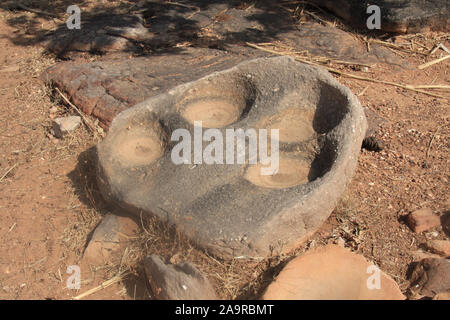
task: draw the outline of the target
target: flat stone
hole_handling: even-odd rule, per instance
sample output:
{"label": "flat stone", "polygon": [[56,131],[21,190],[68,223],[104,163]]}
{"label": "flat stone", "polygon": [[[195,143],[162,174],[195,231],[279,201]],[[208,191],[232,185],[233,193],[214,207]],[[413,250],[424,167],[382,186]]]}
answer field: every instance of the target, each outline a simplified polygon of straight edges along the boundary
{"label": "flat stone", "polygon": [[379,289],[368,286],[373,284],[369,278],[375,273],[370,269],[373,265],[362,256],[351,252],[337,245],[327,245],[327,246],[311,250],[292,260],[285,266],[274,282],[270,284],[262,299],[269,300],[385,300],[401,300],[405,299],[398,286],[392,278],[380,271]]}
{"label": "flat stone", "polygon": [[412,258],[413,256],[414,261],[419,261],[428,258],[441,258],[441,256],[440,255],[428,252],[425,252],[421,250],[417,250],[412,252],[411,251]]}
{"label": "flat stone", "polygon": [[139,231],[139,227],[135,222],[135,221],[128,217],[119,216],[114,214],[106,214],[103,218],[94,231],[83,254],[83,259],[92,264],[97,265],[101,265],[111,261],[114,255],[124,248],[130,237],[134,235]]}
{"label": "flat stone", "polygon": [[366,13],[368,5],[376,5],[380,7],[381,11],[381,31],[400,33],[410,33],[431,31],[449,31],[450,6],[447,0],[355,0],[316,0],[315,4],[322,6],[326,8],[353,25],[359,28],[367,29],[367,20],[371,14]]}
{"label": "flat stone", "polygon": [[[137,14],[123,15],[102,15],[83,18],[83,27],[79,30],[69,30],[64,23],[47,41],[48,50],[69,58],[80,52],[103,52],[100,61],[89,63],[60,62],[43,73],[43,80],[59,88],[84,112],[99,119],[104,128],[108,127],[113,118],[121,111],[179,84],[195,80],[213,72],[223,70],[248,59],[268,56],[268,53],[247,46],[246,42],[281,42],[296,51],[306,52],[310,55],[366,64],[386,63],[392,66],[409,67],[397,55],[380,45],[372,44],[369,52],[365,43],[352,34],[331,26],[324,26],[316,22],[306,22],[299,26],[290,13],[275,5],[266,4],[242,10],[225,3],[211,3],[206,1],[201,4],[201,14],[196,14],[194,9],[167,3],[146,5]],[[219,13],[225,10],[230,18],[221,19]],[[145,57],[130,58],[130,55],[145,54]]]}
{"label": "flat stone", "polygon": [[218,298],[213,287],[205,276],[190,262],[185,262],[174,265],[164,263],[158,255],[150,255],[145,259],[144,264],[146,274],[153,293],[158,300],[217,300]]}
{"label": "flat stone", "polygon": [[440,219],[438,215],[433,214],[432,210],[428,208],[423,208],[413,212],[406,216],[406,223],[410,228],[413,231],[417,233],[421,233],[436,227],[440,225]]}
{"label": "flat stone", "polygon": [[[297,62],[288,57],[253,59],[234,67],[176,87],[123,112],[115,118],[105,139],[97,146],[99,187],[105,199],[131,212],[155,215],[173,224],[200,245],[216,254],[227,258],[238,256],[259,256],[291,249],[308,237],[326,220],[352,177],[366,127],[365,116],[356,97],[324,70]],[[281,142],[279,171],[274,175],[261,175],[258,165],[238,164],[198,164],[175,164],[170,155],[175,143],[168,142],[175,129],[184,128],[193,138],[194,120],[202,120],[205,128],[217,128],[225,138],[225,129],[279,128]],[[188,151],[194,160],[193,150]]]}
{"label": "flat stone", "polygon": [[61,138],[68,133],[74,132],[76,128],[80,125],[81,121],[81,117],[77,116],[69,116],[67,117],[63,117],[57,118],[53,120],[53,125],[52,127],[54,135],[58,138]]}
{"label": "flat stone", "polygon": [[83,64],[72,62],[59,63],[47,70],[42,76],[44,82],[50,82],[64,92],[72,101],[78,107],[85,113],[99,119],[104,126],[108,127],[114,117],[122,111],[153,96],[160,94],[177,85],[197,79],[210,73],[228,68],[244,60],[245,57],[227,53],[219,50],[188,48],[184,54],[165,55],[108,61]]}
{"label": "flat stone", "polygon": [[450,240],[428,240],[426,244],[427,247],[430,251],[445,257],[450,256]]}
{"label": "flat stone", "polygon": [[245,46],[246,42],[261,43],[281,40],[299,51],[307,51],[312,55],[370,64],[380,62],[398,64],[400,60],[390,51],[374,43],[368,53],[365,43],[357,39],[351,34],[331,26],[324,26],[315,21],[302,23],[300,27],[291,14],[278,5],[269,2],[243,10],[238,9],[231,4],[197,1],[202,13],[197,13],[196,9],[164,3],[146,3],[135,14],[103,14],[83,17],[81,30],[69,30],[64,23],[53,33],[49,35],[45,44],[48,50],[62,56],[69,57],[78,52],[99,52],[103,54],[120,52],[135,53],[179,54],[185,52],[186,42],[190,46],[234,51],[237,46],[240,53],[252,54],[253,49]]}
{"label": "flat stone", "polygon": [[413,266],[410,276],[411,286],[411,290],[422,296],[429,297],[431,298],[440,293],[450,291],[450,260],[446,259],[438,259],[428,258],[422,260]]}

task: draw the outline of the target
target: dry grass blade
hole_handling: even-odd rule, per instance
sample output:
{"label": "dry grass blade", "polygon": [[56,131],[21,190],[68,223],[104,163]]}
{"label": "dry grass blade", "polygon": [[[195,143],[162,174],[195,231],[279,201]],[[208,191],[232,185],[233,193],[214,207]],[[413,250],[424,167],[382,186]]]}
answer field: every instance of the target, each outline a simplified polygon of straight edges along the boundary
{"label": "dry grass blade", "polygon": [[438,59],[436,59],[426,63],[419,66],[418,69],[422,70],[429,67],[433,65],[441,62],[446,60],[446,59],[450,58],[450,53],[449,55],[442,57]]}
{"label": "dry grass blade", "polygon": [[450,85],[413,85],[415,86],[410,86],[416,89],[442,89],[440,90],[450,89]]}
{"label": "dry grass blade", "polygon": [[261,47],[255,44],[249,43],[245,43],[249,46],[259,50],[278,55],[288,55],[301,62],[312,65],[316,66],[320,66],[324,68],[333,73],[343,76],[359,80],[377,83],[388,85],[408,90],[420,93],[434,97],[443,99],[450,100],[449,98],[443,96],[428,92],[423,90],[417,89],[410,85],[405,85],[388,81],[373,79],[344,72],[336,69],[325,66],[312,62],[300,57],[289,55],[289,53],[283,52],[277,52],[277,51]]}
{"label": "dry grass blade", "polygon": [[104,282],[98,286],[91,289],[79,295],[72,298],[72,300],[79,300],[85,298],[85,297],[95,293],[104,289],[115,283],[119,282],[123,280],[125,276],[125,274],[119,274],[108,280]]}
{"label": "dry grass blade", "polygon": [[1,183],[3,179],[18,165],[17,163],[15,164],[10,168],[7,170],[5,174],[1,177],[0,176],[0,181]]}
{"label": "dry grass blade", "polygon": [[418,54],[427,56],[429,54],[428,53],[410,49],[406,48],[403,47],[403,46],[388,42],[376,39],[372,39],[368,40],[368,43],[372,43],[379,44],[392,49],[405,52],[414,54]]}
{"label": "dry grass blade", "polygon": [[70,101],[58,88],[55,88],[55,89],[58,93],[70,107],[71,107],[80,115],[84,122],[87,127],[95,134],[97,131],[93,125],[91,124],[89,119],[73,104]]}

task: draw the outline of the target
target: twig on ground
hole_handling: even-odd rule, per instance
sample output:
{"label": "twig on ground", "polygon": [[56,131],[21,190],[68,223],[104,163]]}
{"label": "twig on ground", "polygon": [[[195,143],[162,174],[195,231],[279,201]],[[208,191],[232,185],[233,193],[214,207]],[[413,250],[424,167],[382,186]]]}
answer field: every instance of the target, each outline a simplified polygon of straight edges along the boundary
{"label": "twig on ground", "polygon": [[442,43],[440,43],[437,45],[430,51],[429,56],[435,53],[438,49],[442,49],[443,50],[447,53],[450,54],[450,50],[445,47]]}
{"label": "twig on ground", "polygon": [[10,168],[7,170],[5,174],[1,177],[0,178],[0,182],[2,182],[2,181],[15,167],[19,164],[17,163],[15,164]]}
{"label": "twig on ground", "polygon": [[93,125],[91,124],[89,119],[73,104],[70,101],[58,88],[55,88],[55,89],[58,93],[70,107],[71,107],[80,115],[84,122],[87,127],[95,134],[97,131]]}
{"label": "twig on ground", "polygon": [[449,58],[450,58],[450,53],[449,55],[436,59],[426,63],[419,66],[418,65],[418,69],[422,70],[429,67],[433,65],[441,62]]}
{"label": "twig on ground", "polygon": [[439,131],[444,125],[442,125],[438,127],[434,133],[432,137],[428,146],[426,154],[426,158],[430,157],[429,156],[429,152],[430,154],[431,147],[436,136]]}
{"label": "twig on ground", "polygon": [[104,282],[98,286],[91,289],[79,295],[72,298],[72,300],[79,300],[84,298],[85,297],[95,293],[104,289],[115,283],[119,282],[124,279],[125,274],[119,274]]}
{"label": "twig on ground", "polygon": [[[404,89],[420,93],[434,97],[443,99],[450,100],[449,98],[443,96],[428,92],[423,90],[417,89],[410,85],[405,85],[388,81],[373,79],[348,73],[332,68],[315,63],[302,58],[293,56],[293,58],[301,62],[308,64],[322,67],[333,73],[343,76],[359,80],[366,81],[388,85],[393,86]],[[279,52],[261,47],[255,44],[249,43],[245,43],[249,46],[259,50],[278,55],[289,55],[285,52]]]}

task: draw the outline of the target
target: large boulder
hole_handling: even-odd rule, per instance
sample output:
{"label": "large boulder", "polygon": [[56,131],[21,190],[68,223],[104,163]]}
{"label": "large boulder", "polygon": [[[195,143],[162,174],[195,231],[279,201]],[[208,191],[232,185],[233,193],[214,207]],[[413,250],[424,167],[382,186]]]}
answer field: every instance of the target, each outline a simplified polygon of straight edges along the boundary
{"label": "large boulder", "polygon": [[205,276],[190,262],[185,262],[174,265],[164,263],[158,255],[150,255],[145,259],[144,264],[145,270],[150,286],[155,297],[160,300],[217,300],[218,298],[213,287]]}
{"label": "large boulder", "polygon": [[[290,249],[306,239],[326,220],[352,177],[367,124],[363,111],[357,99],[350,90],[339,83],[325,70],[300,63],[288,57],[251,60],[224,71],[211,74],[199,80],[183,84],[122,112],[113,121],[107,136],[97,147],[98,161],[98,180],[101,191],[106,199],[136,214],[155,215],[176,226],[203,247],[222,257],[245,256],[258,257]],[[218,162],[193,164],[195,146],[185,153],[192,159],[184,164],[175,164],[171,153],[176,143],[169,140],[175,129],[183,129],[193,137],[197,135],[193,125],[197,119],[203,121],[203,127],[216,129],[222,137],[227,137],[226,129],[279,129],[279,170],[269,175],[262,174],[261,161],[256,164],[247,163],[223,164]],[[206,151],[207,142],[203,139],[200,148]],[[245,143],[246,161],[250,146]],[[235,148],[236,140],[231,140],[231,148]]]}
{"label": "large boulder", "polygon": [[[333,245],[323,247],[309,251],[289,262],[284,268],[273,283],[269,285],[263,297],[267,300],[389,300],[405,299],[398,286],[392,278],[382,272],[360,255],[351,252],[339,246]],[[379,276],[379,288],[376,282],[370,277]]]}
{"label": "large boulder", "polygon": [[432,31],[449,31],[449,26],[450,8],[448,0],[316,0],[315,3],[328,9],[351,24],[357,27],[367,29],[367,20],[372,13],[367,14],[367,8],[371,5],[376,5],[380,7],[381,11],[381,30],[389,32],[402,33]]}

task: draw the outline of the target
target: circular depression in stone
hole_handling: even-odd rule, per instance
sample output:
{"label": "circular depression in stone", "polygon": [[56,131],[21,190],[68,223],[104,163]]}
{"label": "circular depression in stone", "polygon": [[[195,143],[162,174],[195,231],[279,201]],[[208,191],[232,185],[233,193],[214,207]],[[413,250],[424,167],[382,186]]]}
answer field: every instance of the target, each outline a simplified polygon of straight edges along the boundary
{"label": "circular depression in stone", "polygon": [[182,116],[192,124],[196,121],[202,121],[202,126],[209,128],[220,128],[236,122],[240,117],[242,110],[241,106],[236,105],[233,101],[228,101],[219,97],[213,98],[196,101],[188,104]]}
{"label": "circular depression in stone", "polygon": [[314,110],[309,108],[305,109],[295,108],[287,108],[279,113],[262,121],[261,127],[269,130],[274,129],[279,129],[279,141],[289,143],[298,143],[309,140],[314,137],[315,133],[316,133],[313,127]]}
{"label": "circular depression in stone", "polygon": [[268,165],[264,165],[260,163],[249,166],[245,175],[245,179],[257,186],[267,188],[276,189],[280,189],[292,187],[307,183],[311,168],[311,164],[305,160],[287,157],[280,157],[278,172],[272,175],[265,175],[262,173],[262,169],[271,167]]}
{"label": "circular depression in stone", "polygon": [[177,104],[182,115],[189,123],[193,124],[197,121],[202,121],[202,126],[208,128],[221,128],[229,125],[239,120],[246,108],[252,104],[254,99],[250,83],[246,80],[235,77],[224,76],[219,78],[205,79],[200,81],[186,91],[182,98]]}
{"label": "circular depression in stone", "polygon": [[125,167],[141,166],[150,164],[159,158],[164,154],[166,148],[165,135],[160,125],[156,122],[151,122],[153,123],[131,125],[120,132],[111,148],[112,156],[120,162]]}

